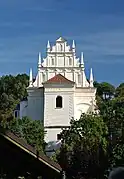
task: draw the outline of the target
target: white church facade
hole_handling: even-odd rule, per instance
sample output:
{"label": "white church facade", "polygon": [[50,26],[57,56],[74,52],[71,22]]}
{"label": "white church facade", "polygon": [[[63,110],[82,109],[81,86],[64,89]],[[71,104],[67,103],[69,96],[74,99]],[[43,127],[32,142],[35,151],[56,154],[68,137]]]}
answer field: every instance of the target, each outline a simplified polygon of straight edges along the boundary
{"label": "white church facade", "polygon": [[45,138],[46,142],[57,141],[62,128],[69,127],[71,118],[78,119],[82,113],[93,112],[95,108],[95,103],[96,89],[93,85],[93,79],[92,68],[90,71],[90,78],[88,82],[85,73],[84,60],[83,53],[81,53],[81,58],[76,58],[76,49],[74,39],[72,45],[73,46],[69,46],[67,42],[63,37],[58,38],[53,46],[51,46],[49,40],[47,46],[47,53],[46,58],[41,59],[41,55],[39,52],[38,68],[38,72],[35,81],[33,81],[33,76],[32,69],[30,69],[30,74],[29,87],[27,88],[28,96],[28,100],[20,102],[20,117],[27,116],[35,120],[43,120],[44,127],[46,132]]}

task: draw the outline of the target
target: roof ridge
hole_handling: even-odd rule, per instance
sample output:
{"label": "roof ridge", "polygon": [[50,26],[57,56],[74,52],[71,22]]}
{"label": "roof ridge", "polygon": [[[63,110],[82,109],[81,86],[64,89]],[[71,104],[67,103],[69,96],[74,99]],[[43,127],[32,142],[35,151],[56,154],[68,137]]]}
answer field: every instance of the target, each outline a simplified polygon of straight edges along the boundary
{"label": "roof ridge", "polygon": [[56,75],[45,82],[42,84],[55,83],[62,83],[60,84],[64,83],[69,84],[74,84],[75,82],[68,79],[64,76],[62,74],[58,74]]}

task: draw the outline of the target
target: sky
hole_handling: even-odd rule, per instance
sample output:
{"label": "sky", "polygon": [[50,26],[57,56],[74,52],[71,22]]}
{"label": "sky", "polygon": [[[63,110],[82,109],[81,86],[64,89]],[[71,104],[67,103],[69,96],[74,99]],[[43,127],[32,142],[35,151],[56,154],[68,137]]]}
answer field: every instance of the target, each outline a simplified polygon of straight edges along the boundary
{"label": "sky", "polygon": [[29,73],[29,69],[33,68],[34,76],[37,72],[38,52],[42,52],[42,57],[45,57],[46,46],[48,39],[52,44],[60,36],[66,38],[71,45],[73,39],[76,41],[77,57],[79,57],[81,52],[84,52],[84,58],[86,73],[89,78],[89,73],[91,66],[93,69],[94,77],[97,81],[101,82],[105,81],[111,83],[116,86],[124,81],[124,0],[0,0],[0,75],[10,74],[15,75],[19,73]]}

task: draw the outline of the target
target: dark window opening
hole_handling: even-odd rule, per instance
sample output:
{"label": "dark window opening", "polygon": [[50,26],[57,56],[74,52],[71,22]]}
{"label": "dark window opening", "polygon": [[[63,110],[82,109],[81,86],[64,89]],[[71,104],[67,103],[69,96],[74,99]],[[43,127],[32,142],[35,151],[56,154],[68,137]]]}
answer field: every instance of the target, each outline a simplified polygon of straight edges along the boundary
{"label": "dark window opening", "polygon": [[17,111],[15,111],[14,117],[17,118],[19,117],[19,112]]}
{"label": "dark window opening", "polygon": [[57,134],[57,140],[61,140],[61,134]]}
{"label": "dark window opening", "polygon": [[62,108],[62,97],[61,96],[57,96],[56,101],[56,108]]}

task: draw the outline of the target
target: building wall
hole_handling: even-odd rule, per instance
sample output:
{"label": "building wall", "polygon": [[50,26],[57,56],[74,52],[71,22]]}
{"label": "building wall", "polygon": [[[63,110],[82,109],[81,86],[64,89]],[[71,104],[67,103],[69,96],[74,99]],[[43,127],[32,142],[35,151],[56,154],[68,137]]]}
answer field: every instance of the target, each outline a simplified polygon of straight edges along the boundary
{"label": "building wall", "polygon": [[[39,86],[43,86],[42,83],[50,79],[56,75],[59,74],[63,75],[63,76],[69,80],[73,81],[75,82],[77,87],[83,87],[83,84],[85,84],[85,82],[83,82],[84,78],[83,74],[84,75],[86,75],[82,72],[82,68],[78,67],[74,69],[72,68],[74,67],[69,68],[65,68],[61,67],[62,68],[57,67],[55,68],[49,67],[48,69],[47,67],[47,72],[45,68],[39,69],[38,75],[35,82],[34,81],[34,85],[36,88],[39,84]],[[39,79],[41,79],[43,80],[39,82]]]}
{"label": "building wall", "polygon": [[[83,55],[80,59],[76,57],[76,53],[75,44],[69,46],[67,42],[61,38],[55,41],[55,45],[51,46],[48,42],[47,49],[47,57],[42,59],[42,64],[39,59],[38,68],[38,72],[37,76],[32,88],[28,88],[28,100],[27,115],[33,119],[39,120],[44,119],[44,126],[47,130],[46,139],[47,142],[51,140],[56,140],[57,134],[61,131],[61,127],[69,125],[72,118],[79,119],[81,114],[91,111],[95,100],[96,88],[90,88],[90,84],[87,80],[84,70]],[[44,85],[43,83],[58,74],[60,74],[64,76],[68,79],[75,82],[75,86],[70,85],[58,85],[54,86],[51,84]],[[57,95],[63,96],[63,107],[58,109],[55,105]]]}
{"label": "building wall", "polygon": [[43,120],[44,116],[44,89],[42,88],[34,89],[36,88],[32,89],[34,88],[30,89],[28,89],[28,104],[27,113],[28,117],[29,117],[34,120]]}
{"label": "building wall", "polygon": [[50,128],[45,128],[46,133],[45,136],[45,141],[48,142],[57,141],[58,139],[57,138],[57,134],[59,134],[63,131],[62,130],[61,128],[54,128],[48,129]]}
{"label": "building wall", "polygon": [[[64,84],[64,87],[60,86],[49,87],[45,87],[45,96],[44,121],[44,127],[53,127],[48,130],[47,128],[47,135],[45,139],[46,140],[48,140],[48,136],[52,136],[50,138],[50,139],[55,140],[56,136],[57,138],[58,131],[61,131],[61,127],[65,126],[69,126],[70,125],[70,121],[74,115],[74,87],[72,86],[66,86],[66,88]],[[56,108],[56,97],[58,96],[62,96],[62,101],[63,103],[62,108]],[[60,127],[60,129],[56,129],[56,127]],[[52,135],[51,135],[51,131],[53,131]]]}
{"label": "building wall", "polygon": [[93,111],[95,104],[96,106],[95,101],[96,89],[94,88],[76,88],[74,98],[74,117],[75,119],[79,119],[81,114],[83,113],[92,112],[92,109]]}
{"label": "building wall", "polygon": [[27,113],[28,101],[21,101],[20,104],[20,118],[23,119],[21,118],[27,116]]}

